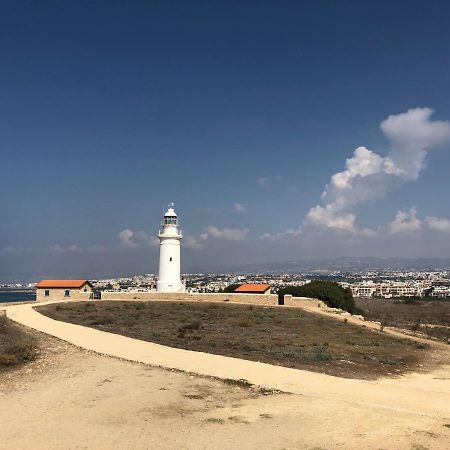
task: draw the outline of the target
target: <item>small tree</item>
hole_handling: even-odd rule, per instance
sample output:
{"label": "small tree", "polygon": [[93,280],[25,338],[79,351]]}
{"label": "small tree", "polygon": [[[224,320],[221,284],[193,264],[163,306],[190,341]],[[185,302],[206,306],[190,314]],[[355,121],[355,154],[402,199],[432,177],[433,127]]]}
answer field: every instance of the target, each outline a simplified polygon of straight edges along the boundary
{"label": "small tree", "polygon": [[355,305],[352,293],[349,288],[344,288],[335,282],[319,280],[315,280],[302,286],[288,286],[279,290],[278,294],[280,298],[283,298],[285,294],[289,294],[295,297],[303,297],[316,298],[325,302],[330,307],[342,309],[351,313],[355,312]]}
{"label": "small tree", "polygon": [[219,292],[227,293],[231,293],[241,285],[239,284],[231,284],[227,286],[222,290]]}

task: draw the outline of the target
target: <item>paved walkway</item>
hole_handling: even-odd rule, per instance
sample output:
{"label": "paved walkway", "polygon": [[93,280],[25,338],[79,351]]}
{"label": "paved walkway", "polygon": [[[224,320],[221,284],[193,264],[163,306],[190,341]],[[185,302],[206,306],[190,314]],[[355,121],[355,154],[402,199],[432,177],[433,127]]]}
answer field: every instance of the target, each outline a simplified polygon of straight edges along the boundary
{"label": "paved walkway", "polygon": [[155,366],[224,379],[244,379],[253,384],[265,387],[303,395],[329,398],[330,402],[352,402],[365,405],[371,408],[386,408],[408,414],[432,417],[450,421],[450,365],[426,374],[411,374],[400,378],[371,381],[356,380],[339,378],[327,375],[234,358],[168,347],[51,319],[33,309],[33,304],[6,306],[8,317],[16,322],[61,339],[82,348],[102,354]]}

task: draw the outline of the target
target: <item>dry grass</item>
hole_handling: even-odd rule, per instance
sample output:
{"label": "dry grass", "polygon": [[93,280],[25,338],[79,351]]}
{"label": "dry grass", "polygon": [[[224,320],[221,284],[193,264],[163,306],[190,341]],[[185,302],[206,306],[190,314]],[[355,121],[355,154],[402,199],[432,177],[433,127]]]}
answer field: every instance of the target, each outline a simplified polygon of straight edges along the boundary
{"label": "dry grass", "polygon": [[37,346],[36,339],[30,334],[24,331],[18,326],[4,316],[0,316],[0,371],[6,367],[14,366],[35,359],[37,352]]}
{"label": "dry grass", "polygon": [[429,351],[428,347],[406,339],[396,338],[381,332],[330,319],[292,308],[250,307],[246,305],[184,302],[137,302],[104,301],[87,303],[82,302],[47,305],[36,309],[54,319],[92,327],[102,330],[174,347],[235,357],[351,378],[373,379],[418,370],[420,364],[425,365]]}
{"label": "dry grass", "polygon": [[450,340],[450,301],[417,301],[410,303],[398,300],[357,298],[355,300],[356,306],[362,310],[365,317],[370,320],[378,321],[387,326],[392,326],[413,331],[418,331],[427,334],[428,336],[444,340]]}

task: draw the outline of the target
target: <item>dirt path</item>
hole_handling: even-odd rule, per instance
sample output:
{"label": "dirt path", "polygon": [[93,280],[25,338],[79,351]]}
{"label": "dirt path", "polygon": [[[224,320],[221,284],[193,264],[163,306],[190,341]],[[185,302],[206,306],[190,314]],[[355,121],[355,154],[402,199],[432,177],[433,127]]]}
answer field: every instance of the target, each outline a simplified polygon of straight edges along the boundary
{"label": "dirt path", "polygon": [[125,358],[223,378],[244,378],[256,384],[288,391],[292,395],[256,396],[250,392],[220,382],[95,355],[74,348],[65,343],[41,372],[33,369],[15,384],[10,379],[1,388],[4,394],[0,403],[0,423],[9,425],[0,431],[7,448],[151,448],[342,448],[389,449],[447,448],[450,437],[450,366],[443,366],[431,372],[375,381],[352,380],[219,356],[165,347],[66,323],[56,322],[39,314],[30,307],[9,307],[7,316],[38,329],[51,326],[51,332],[84,347]]}
{"label": "dirt path", "polygon": [[313,396],[293,394],[261,395],[251,390],[196,376],[170,371],[96,355],[47,336],[41,336],[41,354],[37,361],[19,370],[0,375],[0,437],[2,449],[109,449],[262,449],[428,449],[446,449],[450,436],[450,429],[444,426],[447,422],[441,418],[389,409],[373,407],[343,400],[335,401],[326,396]]}
{"label": "dirt path", "polygon": [[[346,321],[349,323],[375,330],[380,330],[380,323],[367,320],[361,319],[359,317],[348,314],[339,314],[329,311],[327,308],[315,306],[306,306],[303,304],[300,306],[285,306],[289,308],[300,308],[307,312],[320,315],[332,319],[340,321]],[[448,349],[448,345],[440,341],[430,339],[416,335],[412,332],[392,327],[383,326],[383,331],[386,333],[396,337],[405,338],[429,344],[435,348],[443,350],[446,353]]]}

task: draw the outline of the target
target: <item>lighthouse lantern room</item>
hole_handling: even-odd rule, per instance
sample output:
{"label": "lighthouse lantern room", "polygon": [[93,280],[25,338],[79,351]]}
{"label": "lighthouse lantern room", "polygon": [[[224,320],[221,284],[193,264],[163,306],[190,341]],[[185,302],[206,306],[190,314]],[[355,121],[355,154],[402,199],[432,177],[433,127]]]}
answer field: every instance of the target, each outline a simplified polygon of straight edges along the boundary
{"label": "lighthouse lantern room", "polygon": [[159,276],[158,275],[157,288],[157,292],[184,292],[184,285],[181,280],[180,271],[180,243],[183,236],[179,228],[178,217],[173,208],[174,204],[170,203],[168,209],[164,216],[162,227],[158,235],[160,243]]}

